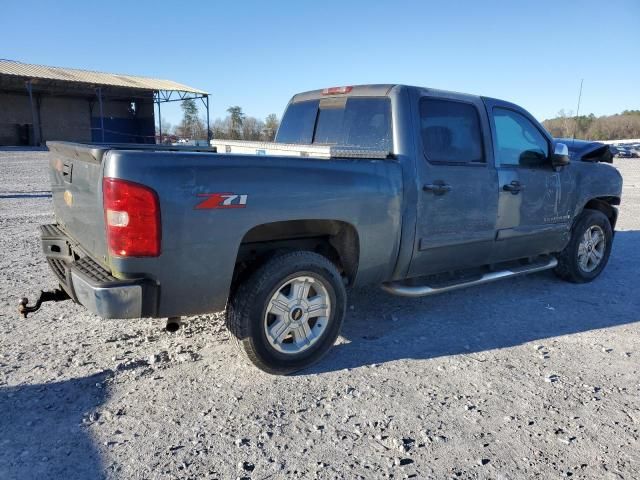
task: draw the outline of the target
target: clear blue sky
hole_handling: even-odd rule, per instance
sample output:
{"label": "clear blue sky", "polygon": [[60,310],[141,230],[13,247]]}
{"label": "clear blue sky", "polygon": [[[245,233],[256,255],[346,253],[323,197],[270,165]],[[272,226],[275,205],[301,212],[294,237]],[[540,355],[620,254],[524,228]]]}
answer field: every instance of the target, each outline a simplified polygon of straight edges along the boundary
{"label": "clear blue sky", "polygon": [[[0,57],[34,63],[167,78],[209,91],[212,95],[212,118],[223,116],[228,105],[241,105],[247,114],[262,117],[273,112],[280,115],[290,96],[296,92],[329,86],[368,83],[406,83],[498,97],[519,103],[541,120],[553,116],[561,109],[575,111],[580,79],[585,78],[581,113],[609,114],[628,109],[640,109],[640,0],[574,1],[380,1],[253,1],[249,0],[188,2],[148,1],[4,1],[0,16]],[[169,122],[179,122],[179,109],[165,109]]]}

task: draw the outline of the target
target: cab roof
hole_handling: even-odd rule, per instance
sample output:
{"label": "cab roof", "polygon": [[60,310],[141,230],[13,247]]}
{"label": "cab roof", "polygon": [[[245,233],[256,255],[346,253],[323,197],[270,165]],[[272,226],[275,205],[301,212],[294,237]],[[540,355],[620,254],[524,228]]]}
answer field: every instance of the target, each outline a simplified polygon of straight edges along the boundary
{"label": "cab roof", "polygon": [[400,87],[418,90],[427,94],[433,94],[441,96],[455,95],[459,97],[467,97],[477,99],[479,95],[466,94],[458,92],[449,91],[430,88],[398,84],[366,84],[364,85],[358,85],[339,87],[332,87],[299,93],[292,97],[291,103],[295,103],[308,100],[313,100],[330,96],[363,96],[367,97],[388,96],[391,90],[395,87]]}

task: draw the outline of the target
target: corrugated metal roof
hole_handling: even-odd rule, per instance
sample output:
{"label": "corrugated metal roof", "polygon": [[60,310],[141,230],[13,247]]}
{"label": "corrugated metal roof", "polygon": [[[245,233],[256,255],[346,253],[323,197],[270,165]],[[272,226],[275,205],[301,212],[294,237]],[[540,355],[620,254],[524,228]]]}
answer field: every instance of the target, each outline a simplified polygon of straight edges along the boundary
{"label": "corrugated metal roof", "polygon": [[29,64],[8,60],[0,60],[0,75],[10,75],[34,79],[45,79],[72,82],[85,84],[124,87],[145,90],[154,90],[177,91],[208,95],[208,93],[173,81],[146,77],[98,72],[94,71]]}

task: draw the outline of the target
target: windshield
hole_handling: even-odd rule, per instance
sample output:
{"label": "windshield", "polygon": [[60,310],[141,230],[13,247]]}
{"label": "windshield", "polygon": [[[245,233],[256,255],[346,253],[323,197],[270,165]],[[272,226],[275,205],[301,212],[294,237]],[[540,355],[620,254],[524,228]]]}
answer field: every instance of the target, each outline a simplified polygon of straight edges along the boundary
{"label": "windshield", "polygon": [[283,143],[354,146],[388,151],[392,149],[391,130],[391,111],[390,100],[385,97],[332,97],[319,100],[311,100],[290,104],[284,116],[276,138],[276,142]]}

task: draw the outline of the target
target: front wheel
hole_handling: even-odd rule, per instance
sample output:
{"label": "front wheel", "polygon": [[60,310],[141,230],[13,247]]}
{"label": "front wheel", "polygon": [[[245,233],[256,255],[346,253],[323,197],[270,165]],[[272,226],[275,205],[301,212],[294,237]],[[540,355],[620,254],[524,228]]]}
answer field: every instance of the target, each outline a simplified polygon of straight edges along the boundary
{"label": "front wheel", "polygon": [[576,283],[584,283],[592,281],[600,274],[607,264],[612,247],[613,233],[609,220],[601,211],[585,209],[578,218],[572,231],[571,238],[567,246],[560,254],[555,272],[560,278]]}
{"label": "front wheel", "polygon": [[345,314],[346,298],[345,286],[337,269],[327,258],[313,252],[297,251],[276,256],[270,259],[240,285],[230,300],[227,311],[227,325],[241,352],[257,367],[271,374],[286,374],[305,368],[317,361],[332,347],[340,331]]}

